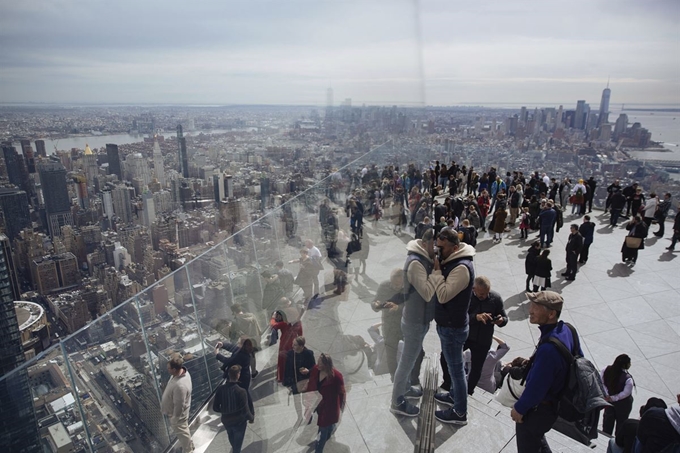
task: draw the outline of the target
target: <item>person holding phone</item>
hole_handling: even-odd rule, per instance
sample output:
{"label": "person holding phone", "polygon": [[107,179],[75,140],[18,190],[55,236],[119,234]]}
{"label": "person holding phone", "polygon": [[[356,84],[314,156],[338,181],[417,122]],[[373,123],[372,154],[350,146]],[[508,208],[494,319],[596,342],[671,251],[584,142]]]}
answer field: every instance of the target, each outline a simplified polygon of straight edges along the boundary
{"label": "person holding phone", "polygon": [[474,280],[468,313],[470,326],[467,340],[464,346],[464,350],[470,350],[471,358],[470,371],[468,375],[468,394],[472,395],[479,381],[486,358],[493,341],[495,326],[504,327],[508,322],[508,318],[503,306],[504,302],[499,293],[491,290],[490,280],[485,276],[478,276]]}

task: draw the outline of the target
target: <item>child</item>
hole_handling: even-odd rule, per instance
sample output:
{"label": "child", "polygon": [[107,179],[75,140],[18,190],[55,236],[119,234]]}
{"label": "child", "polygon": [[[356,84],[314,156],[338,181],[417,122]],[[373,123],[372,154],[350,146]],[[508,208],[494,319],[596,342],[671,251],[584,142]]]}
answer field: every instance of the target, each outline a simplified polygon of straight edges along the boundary
{"label": "child", "polygon": [[520,236],[521,239],[528,239],[528,232],[530,225],[530,221],[529,208],[525,206],[522,210],[521,218],[520,223],[520,227],[519,225],[521,235]]}

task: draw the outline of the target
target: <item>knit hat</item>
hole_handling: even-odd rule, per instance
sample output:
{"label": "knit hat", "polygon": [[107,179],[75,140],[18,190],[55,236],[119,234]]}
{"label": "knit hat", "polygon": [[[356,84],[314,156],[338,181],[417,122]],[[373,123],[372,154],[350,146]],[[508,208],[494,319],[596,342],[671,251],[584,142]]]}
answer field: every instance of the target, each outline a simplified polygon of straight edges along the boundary
{"label": "knit hat", "polygon": [[666,415],[670,423],[679,435],[680,433],[680,406],[676,404],[670,407],[665,410]]}
{"label": "knit hat", "polygon": [[564,301],[561,295],[552,291],[542,291],[538,292],[530,292],[526,293],[529,300],[537,304],[543,305],[552,310],[561,311],[563,306]]}

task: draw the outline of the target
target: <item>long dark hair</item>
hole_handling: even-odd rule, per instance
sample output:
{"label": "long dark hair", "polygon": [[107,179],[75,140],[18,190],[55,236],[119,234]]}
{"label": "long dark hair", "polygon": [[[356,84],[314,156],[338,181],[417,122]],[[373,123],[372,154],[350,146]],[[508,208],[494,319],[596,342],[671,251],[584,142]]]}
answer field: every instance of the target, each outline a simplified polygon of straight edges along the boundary
{"label": "long dark hair", "polygon": [[631,363],[630,357],[626,354],[621,354],[615,358],[614,363],[606,368],[603,375],[603,380],[605,385],[610,392],[617,387],[622,375],[624,374]]}
{"label": "long dark hair", "polygon": [[321,353],[320,358],[320,360],[323,365],[324,371],[326,371],[328,375],[329,380],[331,380],[332,379],[334,374],[333,369],[334,371],[333,361],[330,355],[323,353]]}

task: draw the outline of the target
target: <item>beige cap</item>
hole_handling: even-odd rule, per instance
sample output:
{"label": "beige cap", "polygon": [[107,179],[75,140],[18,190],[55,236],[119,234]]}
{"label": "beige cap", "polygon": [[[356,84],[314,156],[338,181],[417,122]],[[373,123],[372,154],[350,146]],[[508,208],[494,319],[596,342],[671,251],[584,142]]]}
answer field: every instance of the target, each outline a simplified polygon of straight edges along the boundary
{"label": "beige cap", "polygon": [[562,311],[564,300],[561,295],[552,291],[542,291],[538,292],[527,292],[526,295],[530,301],[538,304],[543,305],[550,309],[558,311]]}

